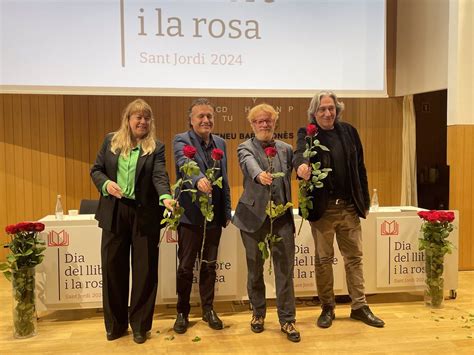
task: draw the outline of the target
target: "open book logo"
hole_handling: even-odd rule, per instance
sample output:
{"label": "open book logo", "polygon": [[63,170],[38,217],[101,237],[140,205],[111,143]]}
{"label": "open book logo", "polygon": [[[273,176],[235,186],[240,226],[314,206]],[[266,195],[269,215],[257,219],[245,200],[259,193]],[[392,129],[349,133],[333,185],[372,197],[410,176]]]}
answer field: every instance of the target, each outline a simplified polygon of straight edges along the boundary
{"label": "open book logo", "polygon": [[69,244],[69,234],[64,230],[59,231],[61,232],[57,232],[53,230],[51,230],[48,234],[48,246],[52,247],[57,246],[68,246]]}
{"label": "open book logo", "polygon": [[381,235],[384,236],[394,236],[399,235],[399,223],[398,223],[394,220],[393,220],[390,222],[386,220],[381,224]]}
{"label": "open book logo", "polygon": [[176,231],[168,230],[167,232],[166,230],[166,235],[165,235],[167,244],[168,243],[177,243],[178,241],[177,233]]}

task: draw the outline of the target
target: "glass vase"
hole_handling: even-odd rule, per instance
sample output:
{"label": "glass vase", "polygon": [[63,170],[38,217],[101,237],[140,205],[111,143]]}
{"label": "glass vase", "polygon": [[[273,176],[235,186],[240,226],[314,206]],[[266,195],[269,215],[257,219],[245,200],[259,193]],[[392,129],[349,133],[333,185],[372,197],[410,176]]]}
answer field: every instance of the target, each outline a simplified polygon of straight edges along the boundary
{"label": "glass vase", "polygon": [[35,304],[35,268],[31,267],[12,271],[13,304],[13,321],[14,325],[13,334],[14,338],[28,338],[36,335],[37,327],[37,316]]}
{"label": "glass vase", "polygon": [[424,294],[424,299],[426,305],[432,308],[442,308],[444,299],[444,280],[443,276],[444,270],[444,255],[433,253],[425,253],[426,261],[425,265],[426,271],[426,288]]}

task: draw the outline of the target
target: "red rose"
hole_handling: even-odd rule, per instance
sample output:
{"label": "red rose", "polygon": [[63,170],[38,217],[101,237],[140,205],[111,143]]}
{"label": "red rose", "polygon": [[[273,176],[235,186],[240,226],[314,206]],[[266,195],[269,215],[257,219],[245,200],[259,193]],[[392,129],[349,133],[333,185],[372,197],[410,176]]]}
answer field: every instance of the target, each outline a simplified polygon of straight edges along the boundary
{"label": "red rose", "polygon": [[455,217],[454,212],[449,211],[447,212],[446,213],[446,220],[447,222],[451,222],[454,221]]}
{"label": "red rose", "polygon": [[185,145],[183,148],[183,153],[187,158],[192,159],[193,159],[197,151],[195,147],[189,145]]}
{"label": "red rose", "polygon": [[271,146],[268,147],[264,149],[264,150],[267,157],[272,158],[276,156],[277,152],[276,148]]}
{"label": "red rose", "polygon": [[39,232],[43,231],[45,229],[45,225],[44,224],[39,222],[35,222],[34,225],[34,231]]}
{"label": "red rose", "polygon": [[29,223],[27,222],[21,222],[16,225],[17,231],[18,232],[23,232],[28,231]]}
{"label": "red rose", "polygon": [[306,128],[306,132],[307,136],[313,136],[317,134],[318,130],[317,126],[313,124],[308,124]]}
{"label": "red rose", "polygon": [[427,220],[430,222],[434,223],[438,221],[439,219],[439,215],[438,211],[432,210],[428,212]]}
{"label": "red rose", "polygon": [[216,148],[212,150],[211,155],[212,159],[216,161],[220,161],[223,157],[224,156],[224,152],[220,149]]}
{"label": "red rose", "polygon": [[426,218],[426,212],[424,211],[420,211],[416,214],[422,219],[425,220]]}
{"label": "red rose", "polygon": [[440,211],[439,214],[439,221],[442,222],[447,222],[451,223],[454,219],[454,213],[449,211]]}
{"label": "red rose", "polygon": [[17,229],[16,225],[10,225],[6,226],[5,230],[7,234],[16,234],[18,230]]}
{"label": "red rose", "polygon": [[428,222],[433,223],[439,222],[442,223],[446,222],[451,223],[454,219],[455,217],[453,212],[449,211],[440,211],[432,210],[430,211],[421,211],[417,213],[419,217]]}

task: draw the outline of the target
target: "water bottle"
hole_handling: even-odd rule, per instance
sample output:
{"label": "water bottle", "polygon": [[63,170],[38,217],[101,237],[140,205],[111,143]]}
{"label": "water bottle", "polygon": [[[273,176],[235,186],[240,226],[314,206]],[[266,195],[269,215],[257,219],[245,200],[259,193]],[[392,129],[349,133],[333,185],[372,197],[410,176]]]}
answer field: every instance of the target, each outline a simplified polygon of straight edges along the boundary
{"label": "water bottle", "polygon": [[57,198],[55,210],[55,214],[56,220],[63,220],[64,214],[64,213],[61,201],[61,195],[57,195]]}
{"label": "water bottle", "polygon": [[374,212],[377,212],[379,208],[379,202],[378,198],[377,189],[373,189],[373,192],[371,200],[370,210]]}

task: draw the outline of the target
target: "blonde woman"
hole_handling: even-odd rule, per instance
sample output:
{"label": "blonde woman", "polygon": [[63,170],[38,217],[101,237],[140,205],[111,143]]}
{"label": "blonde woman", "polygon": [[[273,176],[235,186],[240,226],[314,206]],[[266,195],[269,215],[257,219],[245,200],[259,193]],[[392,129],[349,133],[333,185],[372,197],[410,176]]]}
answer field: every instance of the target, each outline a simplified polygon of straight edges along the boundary
{"label": "blonde woman", "polygon": [[[106,136],[91,170],[91,177],[100,193],[99,207],[95,216],[102,231],[101,255],[104,317],[107,340],[115,340],[126,334],[129,322],[132,329],[134,342],[141,344],[145,342],[151,328],[158,281],[158,245],[161,226],[159,220],[163,213],[164,206],[171,210],[174,203],[170,194],[169,179],[165,167],[165,146],[155,138],[155,125],[151,108],[143,99],[138,99],[128,104],[123,113],[120,130]],[[132,267],[132,278],[130,308],[128,308],[130,263]]]}

